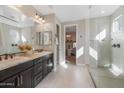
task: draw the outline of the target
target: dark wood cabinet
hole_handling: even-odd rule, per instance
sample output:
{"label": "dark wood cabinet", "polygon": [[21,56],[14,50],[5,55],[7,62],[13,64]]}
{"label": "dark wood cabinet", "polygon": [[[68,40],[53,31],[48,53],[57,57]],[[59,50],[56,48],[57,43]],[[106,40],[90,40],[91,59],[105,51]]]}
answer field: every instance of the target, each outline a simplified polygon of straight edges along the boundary
{"label": "dark wood cabinet", "polygon": [[45,56],[43,64],[43,78],[47,76],[49,72],[51,72],[54,66],[53,57],[52,53],[51,55],[49,55]]}
{"label": "dark wood cabinet", "polygon": [[39,59],[35,60],[34,70],[33,77],[33,87],[34,87],[42,80],[49,74],[49,72],[53,71],[52,70],[54,65],[53,58],[53,54],[48,54],[50,55],[47,55],[43,57],[42,56],[42,60]]}
{"label": "dark wood cabinet", "polygon": [[34,60],[20,64],[16,66],[6,69],[2,71],[0,71],[0,88],[27,88],[36,87],[37,83],[38,85],[40,81],[44,78],[45,78],[48,73],[52,71],[54,65],[53,58],[53,54],[49,54],[49,55],[41,57],[42,58],[38,58]]}
{"label": "dark wood cabinet", "polygon": [[8,78],[9,79],[3,80],[5,81],[0,82],[0,87],[3,88],[31,88],[31,84],[32,80],[31,82],[31,76],[32,68],[29,69],[24,71],[20,73],[18,73],[18,74]]}
{"label": "dark wood cabinet", "polygon": [[9,77],[9,79],[4,80],[6,81],[0,82],[0,88],[14,88],[18,86],[17,83],[18,85],[18,76],[11,76],[13,77]]}
{"label": "dark wood cabinet", "polygon": [[19,74],[18,76],[19,80],[18,84],[19,82],[19,86],[16,87],[21,88],[31,88],[32,86],[31,87],[32,79],[32,68],[29,69],[24,71],[20,73]]}
{"label": "dark wood cabinet", "polygon": [[49,58],[47,61],[47,69],[48,73],[51,72],[54,66],[53,57],[51,54]]}

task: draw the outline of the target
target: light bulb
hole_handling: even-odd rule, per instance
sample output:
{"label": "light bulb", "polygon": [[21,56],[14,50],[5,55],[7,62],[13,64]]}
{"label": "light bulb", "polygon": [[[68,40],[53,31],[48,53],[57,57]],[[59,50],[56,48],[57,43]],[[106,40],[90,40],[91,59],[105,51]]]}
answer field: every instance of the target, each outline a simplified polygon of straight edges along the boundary
{"label": "light bulb", "polygon": [[38,14],[36,12],[35,18],[39,18]]}
{"label": "light bulb", "polygon": [[41,17],[39,18],[40,22],[43,18]]}
{"label": "light bulb", "polygon": [[42,19],[42,23],[45,23],[45,21],[46,20]]}

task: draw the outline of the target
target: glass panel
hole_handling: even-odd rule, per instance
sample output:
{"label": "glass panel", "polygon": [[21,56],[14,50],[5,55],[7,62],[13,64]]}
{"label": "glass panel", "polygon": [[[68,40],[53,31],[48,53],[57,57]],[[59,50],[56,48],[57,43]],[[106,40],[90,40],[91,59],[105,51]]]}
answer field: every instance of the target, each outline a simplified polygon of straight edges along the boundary
{"label": "glass panel", "polygon": [[[92,18],[91,17],[94,13],[92,12],[92,8],[105,7],[109,7],[107,6],[101,6],[103,5],[98,6],[94,5],[96,6],[91,6],[91,9],[89,9],[90,13],[89,25],[89,29],[90,35],[89,34],[90,39],[89,54],[90,59],[89,68],[90,73],[96,87],[105,87],[103,88],[110,87],[124,87],[124,61],[123,63],[124,57],[123,58],[124,53],[124,18],[123,14],[124,16],[123,10],[124,12],[124,6],[119,7],[111,16],[104,16]],[[97,10],[96,13],[98,12]]]}

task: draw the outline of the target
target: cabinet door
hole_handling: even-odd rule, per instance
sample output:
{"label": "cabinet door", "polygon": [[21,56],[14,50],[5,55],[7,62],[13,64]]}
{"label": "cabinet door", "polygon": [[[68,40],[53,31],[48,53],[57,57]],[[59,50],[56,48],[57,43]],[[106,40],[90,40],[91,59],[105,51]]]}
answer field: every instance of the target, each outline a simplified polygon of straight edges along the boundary
{"label": "cabinet door", "polygon": [[12,76],[14,77],[9,77],[11,78],[4,80],[6,81],[0,82],[0,88],[16,88],[14,87],[18,86],[19,82],[19,78],[16,76]]}
{"label": "cabinet door", "polygon": [[45,78],[48,72],[47,69],[47,67],[48,63],[47,65],[48,59],[46,57],[43,62],[43,78]]}
{"label": "cabinet door", "polygon": [[54,65],[52,55],[48,60],[47,64],[48,64],[47,68],[49,73],[50,72],[51,72],[53,68]]}
{"label": "cabinet door", "polygon": [[20,73],[18,77],[20,78],[20,86],[17,87],[22,88],[31,88],[32,86],[32,68],[31,68],[27,70],[21,73]]}

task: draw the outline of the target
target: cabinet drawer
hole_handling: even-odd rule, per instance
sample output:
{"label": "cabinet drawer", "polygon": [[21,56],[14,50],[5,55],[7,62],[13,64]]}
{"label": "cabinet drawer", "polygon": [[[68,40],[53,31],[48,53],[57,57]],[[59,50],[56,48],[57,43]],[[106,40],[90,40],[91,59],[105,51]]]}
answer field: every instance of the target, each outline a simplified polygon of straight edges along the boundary
{"label": "cabinet drawer", "polygon": [[42,62],[43,62],[44,58],[45,57],[41,57],[34,60],[34,65],[38,64]]}
{"label": "cabinet drawer", "polygon": [[18,82],[17,77],[18,76],[15,76],[11,77],[8,79],[2,82],[0,82],[0,88],[15,88],[17,85],[17,80]]}
{"label": "cabinet drawer", "polygon": [[35,75],[42,71],[43,69],[43,63],[40,63],[34,66],[34,75]]}
{"label": "cabinet drawer", "polygon": [[38,83],[39,84],[43,77],[42,76],[42,72],[40,73],[34,77],[34,85],[35,87]]}

